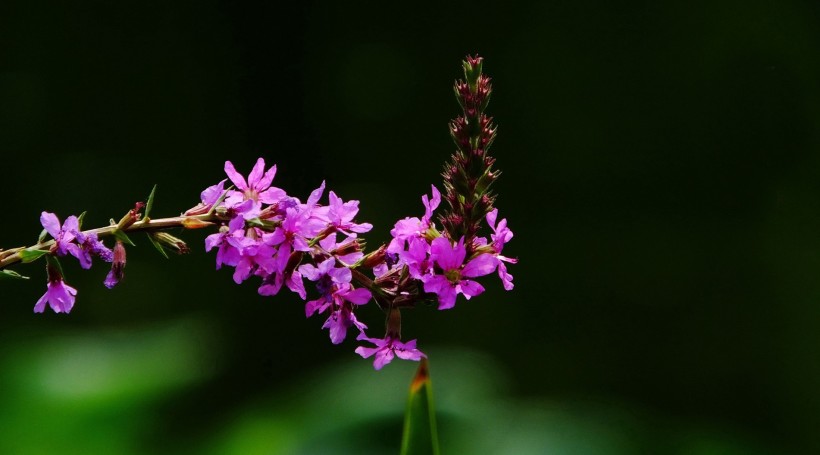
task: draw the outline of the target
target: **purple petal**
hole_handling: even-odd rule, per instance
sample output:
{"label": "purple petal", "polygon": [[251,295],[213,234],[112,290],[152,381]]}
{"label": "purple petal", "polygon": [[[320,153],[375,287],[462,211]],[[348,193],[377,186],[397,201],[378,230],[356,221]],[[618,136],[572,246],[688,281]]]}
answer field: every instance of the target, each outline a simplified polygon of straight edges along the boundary
{"label": "purple petal", "polygon": [[341,295],[344,299],[358,305],[361,305],[366,303],[370,300],[372,296],[369,290],[362,288],[358,288],[346,292]]}
{"label": "purple petal", "polygon": [[352,274],[351,270],[345,267],[341,267],[339,268],[335,268],[331,270],[327,273],[331,278],[333,282],[340,284],[345,283],[349,283],[352,279]]}
{"label": "purple petal", "polygon": [[466,249],[464,246],[463,237],[455,247],[452,246],[449,240],[443,237],[439,237],[433,240],[431,248],[431,259],[435,260],[444,271],[454,270],[460,268],[466,256]]}
{"label": "purple petal", "polygon": [[212,205],[217,201],[224,191],[224,184],[227,179],[224,179],[217,184],[211,186],[202,191],[200,195],[202,203],[206,205]]}
{"label": "purple petal", "polygon": [[374,361],[374,368],[379,371],[383,366],[389,363],[393,360],[395,354],[392,349],[383,349],[379,352],[377,352]]}
{"label": "purple petal", "polygon": [[274,204],[279,202],[287,197],[287,193],[283,190],[279,188],[275,187],[271,187],[261,192],[258,196],[260,201],[267,204]]}
{"label": "purple petal", "polygon": [[464,294],[467,299],[480,294],[485,290],[483,286],[477,282],[470,280],[462,280],[460,283],[461,292]]}
{"label": "purple petal", "polygon": [[496,231],[495,224],[497,218],[498,210],[499,209],[495,208],[492,211],[486,214],[486,221],[493,231]]}
{"label": "purple petal", "polygon": [[[75,237],[75,233],[79,230],[79,221],[77,217],[71,214],[65,221],[62,227],[62,231],[67,234],[71,234],[71,238],[65,241],[71,241]],[[65,235],[64,233],[64,237],[68,237]]]}
{"label": "purple petal", "polygon": [[264,174],[265,161],[261,156],[257,161],[253,168],[248,177],[248,187],[257,190],[263,189],[257,185],[263,176]]}
{"label": "purple petal", "polygon": [[275,165],[271,166],[257,184],[257,190],[261,191],[269,188],[276,174],[277,170],[277,166]]}
{"label": "purple petal", "polygon": [[310,207],[314,207],[321,197],[324,191],[325,187],[325,181],[323,181],[320,186],[320,187],[311,192],[306,205]]}
{"label": "purple petal", "polygon": [[48,212],[43,211],[41,214],[40,221],[42,225],[51,236],[56,239],[59,235],[61,229],[59,220],[55,214]]}
{"label": "purple petal", "polygon": [[227,174],[229,178],[236,187],[243,191],[247,190],[248,186],[243,176],[236,171],[231,161],[226,161],[224,168],[225,173]]}
{"label": "purple petal", "polygon": [[462,276],[473,277],[477,277],[487,275],[494,271],[498,262],[496,258],[493,255],[484,253],[469,261],[462,270]]}
{"label": "purple petal", "polygon": [[43,313],[45,308],[46,303],[49,295],[50,289],[46,289],[48,290],[40,297],[36,303],[33,311],[36,313]]}

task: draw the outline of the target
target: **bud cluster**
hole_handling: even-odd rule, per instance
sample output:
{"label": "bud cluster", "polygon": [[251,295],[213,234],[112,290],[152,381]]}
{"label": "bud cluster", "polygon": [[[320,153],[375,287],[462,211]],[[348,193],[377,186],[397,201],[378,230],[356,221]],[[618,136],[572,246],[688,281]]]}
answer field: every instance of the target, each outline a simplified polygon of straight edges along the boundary
{"label": "bud cluster", "polygon": [[492,90],[491,79],[483,74],[483,58],[477,57],[467,57],[463,64],[465,80],[456,80],[454,87],[456,97],[463,111],[463,115],[459,116],[450,122],[450,133],[457,148],[450,162],[445,165],[442,175],[444,179],[445,197],[450,209],[439,217],[445,231],[451,239],[465,238],[465,247],[470,255],[477,250],[476,235],[485,216],[492,211],[495,197],[489,188],[501,173],[492,169],[495,159],[487,154],[496,136],[497,130],[491,119],[484,112],[488,104]]}

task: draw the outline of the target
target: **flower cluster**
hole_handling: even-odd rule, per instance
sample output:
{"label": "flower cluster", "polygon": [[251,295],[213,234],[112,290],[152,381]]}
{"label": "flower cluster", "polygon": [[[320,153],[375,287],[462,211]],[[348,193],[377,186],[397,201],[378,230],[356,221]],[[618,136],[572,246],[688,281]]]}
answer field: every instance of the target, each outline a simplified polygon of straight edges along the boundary
{"label": "flower cluster", "polygon": [[[82,268],[89,269],[94,255],[113,265],[103,283],[110,289],[122,279],[125,263],[125,244],[133,244],[125,232],[144,231],[160,253],[167,257],[166,250],[184,254],[189,249],[184,242],[165,231],[172,228],[219,227],[205,239],[205,250],[216,252],[216,268],[231,267],[235,283],[255,282],[260,295],[273,296],[286,288],[304,300],[306,318],[319,314],[333,344],[341,344],[352,330],[354,339],[373,345],[356,347],[355,352],[365,358],[374,357],[374,367],[378,370],[395,358],[418,361],[426,355],[416,347],[416,340],[401,341],[401,310],[432,303],[442,310],[454,308],[461,294],[468,300],[485,292],[477,278],[497,272],[505,290],[513,289],[513,278],[506,266],[518,261],[501,253],[513,234],[494,206],[496,197],[489,188],[501,173],[492,168],[495,160],[487,153],[497,133],[491,119],[484,114],[492,89],[489,78],[482,74],[483,59],[469,56],[463,63],[465,80],[455,82],[455,93],[464,113],[450,123],[450,132],[457,148],[442,172],[444,194],[431,184],[431,193],[422,196],[424,215],[398,220],[390,232],[392,241],[367,254],[360,235],[372,231],[372,224],[356,221],[360,201],[344,200],[331,190],[327,192],[324,181],[304,201],[273,185],[278,167],[269,166],[261,156],[246,176],[238,172],[231,160],[224,163],[226,178],[200,192],[200,202],[179,217],[152,220],[149,216],[154,196],[153,190],[146,203],[139,202],[119,221],[95,230],[81,231],[81,217],[69,216],[62,225],[54,213],[42,212],[41,223],[46,230],[35,247],[0,251],[0,273],[5,277],[22,277],[3,268],[16,261],[29,262],[45,255],[47,260],[48,290],[35,305],[35,312],[43,312],[47,302],[56,313],[68,313],[73,307],[77,290],[66,284],[58,258],[69,255],[78,259]],[[385,314],[386,326],[383,337],[367,336],[368,326],[359,320],[361,310],[370,302]],[[98,239],[110,235],[117,237],[113,252]],[[436,213],[443,201],[449,206]],[[44,241],[47,232],[54,240]]]}
{"label": "flower cluster", "polygon": [[[97,256],[106,262],[112,262],[115,254],[98,239],[96,233],[81,231],[79,218],[73,215],[66,218],[65,222],[61,225],[59,219],[55,214],[43,211],[41,215],[40,221],[44,229],[54,240],[49,252],[55,256],[61,257],[69,254],[77,259],[83,269],[89,269],[92,264],[92,256]],[[66,284],[60,266],[56,259],[51,259],[47,267],[48,277],[48,287],[46,293],[38,300],[33,311],[40,313],[44,311],[47,302],[55,313],[68,313],[73,307],[77,290]]]}

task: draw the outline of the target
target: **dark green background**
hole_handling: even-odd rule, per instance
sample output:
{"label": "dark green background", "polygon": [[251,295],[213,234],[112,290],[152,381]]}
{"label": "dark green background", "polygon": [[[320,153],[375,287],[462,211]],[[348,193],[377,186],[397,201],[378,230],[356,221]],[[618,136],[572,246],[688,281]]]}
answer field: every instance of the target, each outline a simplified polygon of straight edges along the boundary
{"label": "dark green background", "polygon": [[[490,372],[505,377],[495,394],[525,426],[529,419],[516,406],[537,402],[558,414],[550,429],[535,418],[531,435],[566,431],[564,446],[542,445],[552,453],[811,453],[820,451],[820,60],[820,15],[814,2],[595,2],[403,4],[399,7],[351,2],[250,5],[206,1],[168,4],[160,2],[3,3],[0,8],[0,161],[4,197],[0,209],[0,247],[21,246],[36,239],[42,209],[66,216],[87,210],[88,227],[119,217],[157,183],[156,216],[172,216],[197,203],[199,191],[223,178],[222,163],[229,158],[245,174],[259,155],[280,167],[274,183],[302,199],[324,179],[343,198],[361,200],[360,218],[377,226],[367,238],[372,247],[387,239],[394,220],[423,213],[420,199],[453,149],[445,125],[459,111],[450,89],[466,53],[481,53],[496,88],[488,111],[501,127],[493,152],[503,174],[497,185],[497,205],[517,236],[504,252],[519,257],[514,292],[504,293],[495,277],[487,281],[487,294],[443,313],[427,308],[405,314],[404,334],[429,352],[435,387],[454,389]],[[206,359],[169,358],[202,367],[208,373],[144,400],[138,387],[131,397],[105,396],[88,423],[54,443],[59,453],[81,453],[91,432],[135,430],[125,443],[152,452],[204,452],[225,428],[248,420],[249,408],[289,386],[294,407],[336,381],[324,373],[329,365],[368,364],[353,353],[354,342],[332,347],[319,319],[305,320],[302,305],[291,296],[259,297],[254,285],[234,286],[228,271],[213,272],[214,257],[201,251],[204,233],[184,233],[194,252],[188,257],[159,258],[144,239],[130,251],[125,281],[113,291],[103,289],[104,265],[83,272],[74,264],[67,266],[68,281],[80,290],[71,316],[30,313],[45,284],[41,263],[15,267],[32,280],[0,284],[0,381],[16,394],[39,396],[30,351],[34,345],[58,362],[65,340],[88,340],[78,358],[93,359],[115,339],[125,347],[114,352],[124,379],[145,372],[127,344],[148,331],[196,320],[195,342]],[[23,454],[46,451],[52,428],[74,420],[81,398],[54,416],[21,398],[18,407],[0,404],[0,418],[8,428],[35,427],[37,435],[3,447]],[[380,441],[363,453],[390,453],[398,447],[403,394],[412,368],[389,365],[386,370],[409,368],[384,390],[399,397],[395,415],[377,417],[347,435],[352,444]],[[471,349],[485,356],[471,376],[435,374],[448,349]],[[597,437],[586,426],[592,420],[624,444],[601,449],[572,444]],[[484,425],[460,424],[443,410],[441,435],[484,432]],[[381,315],[366,307],[360,317],[379,332]],[[504,446],[486,450],[493,453],[542,453]],[[486,426],[500,425],[508,415],[484,415]],[[276,441],[276,421],[259,434]],[[293,386],[312,373],[326,381]],[[166,381],[160,373],[147,373],[159,389]],[[390,373],[369,372],[366,378],[388,381]],[[93,384],[97,369],[80,376]],[[363,385],[342,384],[341,394]]]}

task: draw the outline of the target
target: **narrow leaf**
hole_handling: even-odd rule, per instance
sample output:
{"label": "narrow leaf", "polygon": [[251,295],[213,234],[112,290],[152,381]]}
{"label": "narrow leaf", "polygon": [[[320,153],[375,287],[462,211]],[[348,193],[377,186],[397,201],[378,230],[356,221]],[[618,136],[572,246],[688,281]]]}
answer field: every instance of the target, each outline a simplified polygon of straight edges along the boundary
{"label": "narrow leaf", "polygon": [[132,246],[136,246],[135,245],[127,235],[126,233],[121,230],[117,229],[118,230],[114,230],[113,234],[116,238],[124,243],[128,244]]}
{"label": "narrow leaf", "polygon": [[152,244],[159,252],[159,253],[167,259],[169,259],[169,257],[167,253],[160,243],[155,240],[153,236],[149,233],[146,233],[149,239]]}
{"label": "narrow leaf", "polygon": [[30,248],[20,251],[19,254],[23,263],[29,263],[34,261],[38,259],[42,256],[48,254],[48,250],[39,250]]}
{"label": "narrow leaf", "polygon": [[78,230],[80,230],[82,229],[82,225],[84,218],[86,215],[87,211],[83,211],[78,218]]}
{"label": "narrow leaf", "polygon": [[29,279],[29,277],[23,276],[16,272],[12,270],[0,270],[0,280],[9,279]]}
{"label": "narrow leaf", "polygon": [[157,188],[157,184],[155,184],[152,189],[147,201],[144,213],[144,219],[148,219],[150,215],[153,205],[155,194]]}
{"label": "narrow leaf", "polygon": [[401,455],[440,454],[438,443],[433,396],[427,359],[422,357],[416,374],[411,384],[405,416],[401,450]]}

